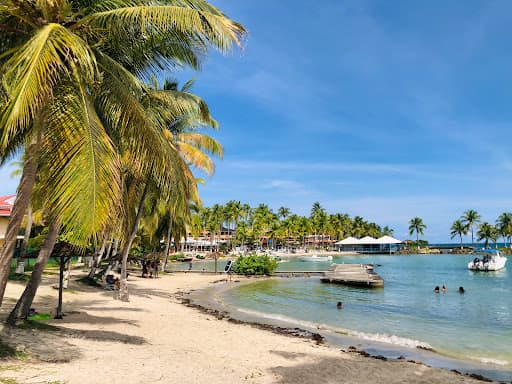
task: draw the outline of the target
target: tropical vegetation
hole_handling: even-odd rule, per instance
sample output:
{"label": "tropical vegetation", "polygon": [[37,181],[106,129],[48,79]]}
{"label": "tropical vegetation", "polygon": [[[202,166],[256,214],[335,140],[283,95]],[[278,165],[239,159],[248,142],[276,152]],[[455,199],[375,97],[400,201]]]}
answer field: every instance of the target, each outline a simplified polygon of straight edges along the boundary
{"label": "tropical vegetation", "polygon": [[281,207],[275,212],[265,204],[260,204],[255,207],[232,200],[222,205],[216,204],[211,207],[204,207],[192,216],[191,237],[209,236],[211,241],[220,239],[223,231],[230,234],[228,248],[231,249],[237,246],[254,245],[267,248],[304,247],[308,246],[319,248],[328,247],[332,242],[351,236],[358,237],[371,236],[376,238],[385,235],[392,235],[393,231],[388,226],[382,227],[375,223],[369,222],[358,216],[351,218],[348,214],[342,213],[328,214],[318,201],[313,204],[309,216],[302,216],[292,213],[289,208]]}
{"label": "tropical vegetation", "polygon": [[409,234],[412,235],[416,232],[416,244],[419,245],[419,234],[424,234],[424,229],[428,228],[427,227],[423,222],[422,218],[418,217],[413,217],[409,222]]}
{"label": "tropical vegetation", "polygon": [[155,227],[183,233],[185,224],[189,220],[191,207],[200,205],[193,168],[213,172],[210,155],[221,155],[220,144],[196,131],[203,126],[217,127],[205,102],[190,92],[191,82],[179,89],[170,81],[161,86],[150,77],[155,73],[162,76],[186,66],[196,69],[211,46],[225,53],[240,44],[245,32],[243,27],[203,0],[57,0],[0,0],[0,159],[4,162],[24,151],[22,176],[3,245],[0,252],[0,304],[4,293],[16,239],[29,206],[40,212],[48,229],[29,282],[9,319],[26,316],[40,281],[43,269],[59,236],[84,251],[93,252],[96,267],[104,254],[113,255],[121,262],[122,297],[127,300],[126,267],[128,256],[141,228],[153,236]]}
{"label": "tropical vegetation", "polygon": [[238,274],[245,275],[269,275],[273,273],[277,268],[278,264],[277,260],[273,259],[267,255],[250,255],[246,256],[239,256],[235,262],[232,268],[233,272]]}

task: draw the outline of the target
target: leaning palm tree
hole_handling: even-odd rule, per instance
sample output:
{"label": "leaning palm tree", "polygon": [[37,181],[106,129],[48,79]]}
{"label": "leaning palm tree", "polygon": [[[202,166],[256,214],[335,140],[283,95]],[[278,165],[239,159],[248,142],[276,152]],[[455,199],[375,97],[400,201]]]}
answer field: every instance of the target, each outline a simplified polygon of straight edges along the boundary
{"label": "leaning palm tree", "polygon": [[477,211],[473,210],[468,210],[462,215],[461,219],[464,224],[468,227],[471,232],[472,246],[474,243],[474,228],[475,224],[479,223],[481,219],[480,215]]}
{"label": "leaning palm tree", "polygon": [[[136,79],[154,68],[164,69],[169,65],[198,67],[200,59],[211,45],[226,53],[234,43],[238,44],[245,31],[241,25],[231,20],[214,7],[202,0],[175,1],[171,0],[140,0],[128,3],[123,0],[97,1],[59,0],[0,0],[0,24],[3,28],[0,49],[0,157],[4,161],[28,142],[23,172],[0,256],[0,304],[2,299],[16,239],[23,217],[28,207],[43,143],[53,148],[54,176],[59,183],[48,198],[53,206],[52,212],[60,218],[64,230],[75,233],[81,243],[91,239],[96,242],[117,202],[120,189],[120,164],[110,136],[124,136],[133,153],[149,158],[155,147],[161,145],[157,136],[142,133],[153,124],[147,120],[139,100],[146,90]],[[139,167],[147,171],[156,169],[167,160],[140,162]]]}
{"label": "leaning palm tree", "polygon": [[477,239],[478,241],[485,240],[485,248],[488,248],[489,242],[489,240],[492,240],[496,242],[498,236],[496,228],[490,224],[486,222],[484,222],[479,225],[477,234],[478,238]]}
{"label": "leaning palm tree", "polygon": [[419,246],[419,234],[424,234],[424,229],[428,228],[427,227],[423,222],[423,220],[419,217],[413,217],[409,222],[409,234],[412,235],[416,232],[416,239],[417,237],[416,244],[418,248]]}
{"label": "leaning palm tree", "polygon": [[451,227],[451,239],[452,239],[457,236],[461,237],[460,238],[460,244],[461,250],[463,249],[463,245],[462,236],[467,234],[468,232],[468,226],[460,220],[455,220],[457,221],[454,221]]}

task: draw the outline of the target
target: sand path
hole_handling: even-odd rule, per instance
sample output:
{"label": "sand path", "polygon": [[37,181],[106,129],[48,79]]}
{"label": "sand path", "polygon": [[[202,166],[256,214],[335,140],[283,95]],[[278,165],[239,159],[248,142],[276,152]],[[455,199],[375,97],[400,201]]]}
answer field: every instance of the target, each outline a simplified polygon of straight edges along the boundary
{"label": "sand path", "polygon": [[[210,284],[220,278],[193,274],[175,274],[156,279],[136,279],[131,282],[131,297],[128,303],[113,300],[111,291],[79,288],[65,293],[65,310],[68,314],[63,321],[51,321],[63,329],[56,331],[24,330],[3,328],[0,333],[2,340],[26,350],[36,358],[18,362],[0,362],[0,383],[8,378],[20,383],[159,383],[316,383],[482,383],[471,378],[417,364],[399,361],[387,362],[340,351],[308,340],[280,335],[245,325],[232,323],[184,306],[175,296],[176,292],[194,289]],[[52,278],[45,280],[34,305],[40,311],[50,310],[56,303],[57,291],[51,288]],[[6,297],[13,299],[21,292],[22,285],[9,283]]]}

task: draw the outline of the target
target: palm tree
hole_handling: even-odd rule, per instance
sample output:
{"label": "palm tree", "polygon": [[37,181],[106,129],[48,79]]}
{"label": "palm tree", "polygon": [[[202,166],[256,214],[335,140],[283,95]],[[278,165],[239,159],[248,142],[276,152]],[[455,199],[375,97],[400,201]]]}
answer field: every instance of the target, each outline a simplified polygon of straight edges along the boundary
{"label": "palm tree", "polygon": [[409,234],[412,235],[416,232],[417,241],[416,242],[418,248],[419,246],[419,234],[424,234],[424,229],[428,228],[427,227],[423,222],[423,220],[419,217],[413,217],[409,222]]}
{"label": "palm tree", "polygon": [[462,222],[467,225],[467,226],[471,232],[472,245],[474,245],[474,225],[480,222],[481,218],[480,214],[478,214],[478,212],[474,210],[467,210],[463,215],[461,218]]}
{"label": "palm tree", "polygon": [[387,226],[385,226],[382,230],[382,235],[385,236],[393,236],[394,232],[395,231]]}
{"label": "palm tree", "polygon": [[462,236],[467,234],[468,232],[468,226],[460,220],[455,220],[457,221],[454,221],[451,227],[451,239],[452,239],[457,236],[461,237],[460,238],[461,249],[463,249],[463,245]]}
{"label": "palm tree", "polygon": [[327,215],[325,210],[319,202],[314,202],[312,208],[311,207],[310,219],[315,232],[315,244],[316,240],[317,234],[321,232],[321,247],[323,244],[324,233],[325,226],[327,222]]}
{"label": "palm tree", "polygon": [[285,219],[290,215],[290,209],[283,206],[278,209],[278,217],[282,217],[280,218]]}
{"label": "palm tree", "polygon": [[512,243],[511,239],[512,235],[512,213],[508,212],[506,212],[501,214],[498,218],[496,222],[496,226],[499,232],[503,237],[505,241],[505,246],[506,248],[506,243],[507,239],[508,239],[510,247],[512,247]]}
{"label": "palm tree", "polygon": [[225,52],[246,33],[242,26],[231,20],[214,7],[201,0],[182,2],[160,0],[141,0],[128,4],[122,0],[89,2],[49,1],[28,1],[0,0],[0,23],[3,27],[0,49],[0,81],[3,86],[0,93],[7,96],[0,99],[0,154],[4,160],[28,142],[24,168],[0,257],[0,304],[3,297],[11,258],[22,219],[28,207],[40,156],[47,155],[56,187],[50,190],[47,199],[62,222],[64,230],[74,234],[78,242],[84,244],[91,239],[96,242],[110,219],[110,213],[118,207],[121,184],[120,163],[109,133],[130,138],[126,142],[132,152],[153,161],[141,161],[138,165],[146,171],[163,170],[159,166],[168,160],[150,157],[161,144],[157,136],[142,134],[154,124],[146,115],[140,101],[146,90],[136,78],[156,66],[162,68],[169,63],[197,68],[201,57],[211,45]]}
{"label": "palm tree", "polygon": [[486,222],[484,222],[479,225],[477,234],[478,238],[477,239],[478,241],[485,240],[485,248],[488,248],[489,242],[489,240],[492,240],[496,242],[498,236],[496,228],[490,224]]}

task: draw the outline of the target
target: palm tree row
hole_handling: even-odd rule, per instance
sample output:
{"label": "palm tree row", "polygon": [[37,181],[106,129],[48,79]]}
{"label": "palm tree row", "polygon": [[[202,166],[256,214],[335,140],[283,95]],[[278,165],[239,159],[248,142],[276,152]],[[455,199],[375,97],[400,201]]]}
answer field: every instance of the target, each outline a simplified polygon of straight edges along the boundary
{"label": "palm tree row", "polygon": [[269,239],[267,243],[269,247],[284,246],[291,242],[297,242],[304,246],[308,235],[315,234],[315,239],[320,238],[318,245],[323,246],[327,238],[338,240],[351,236],[360,238],[366,236],[379,237],[385,235],[392,235],[393,231],[387,227],[382,227],[374,223],[365,221],[362,217],[357,216],[353,218],[344,213],[328,214],[317,201],[313,205],[309,217],[301,216],[292,213],[289,208],[281,207],[275,212],[265,204],[261,204],[254,208],[239,201],[232,200],[223,205],[216,204],[211,207],[202,208],[198,213],[193,216],[190,232],[196,238],[208,232],[212,241],[221,234],[222,228],[228,229],[233,235],[233,240],[229,246],[257,243],[259,239],[265,237]]}
{"label": "palm tree row", "polygon": [[451,227],[451,237],[452,239],[458,236],[460,238],[461,250],[463,247],[463,240],[462,236],[466,235],[471,232],[471,243],[474,244],[474,230],[477,230],[476,234],[478,241],[485,240],[485,247],[488,247],[489,243],[492,240],[495,244],[500,237],[503,238],[506,246],[508,242],[512,247],[512,213],[508,212],[502,213],[496,220],[495,226],[487,222],[481,222],[481,216],[476,210],[467,210],[458,220],[454,221]]}
{"label": "palm tree row", "polygon": [[108,0],[0,0],[0,145],[2,163],[24,150],[23,172],[0,256],[0,305],[3,298],[16,239],[24,216],[30,206],[43,212],[49,231],[39,254],[34,271],[22,296],[10,316],[11,320],[26,316],[40,281],[42,272],[59,234],[79,248],[94,247],[103,253],[108,244],[120,246],[122,296],[127,300],[126,269],[128,255],[140,227],[158,207],[160,215],[166,216],[169,228],[188,219],[190,202],[198,204],[197,182],[190,167],[198,167],[208,172],[214,171],[209,154],[222,155],[221,145],[196,130],[204,126],[216,126],[204,101],[190,92],[190,82],[180,89],[170,81],[160,87],[156,81],[146,82],[154,71],[161,71],[187,66],[197,69],[201,59],[211,45],[225,53],[245,35],[243,27],[203,0]]}

